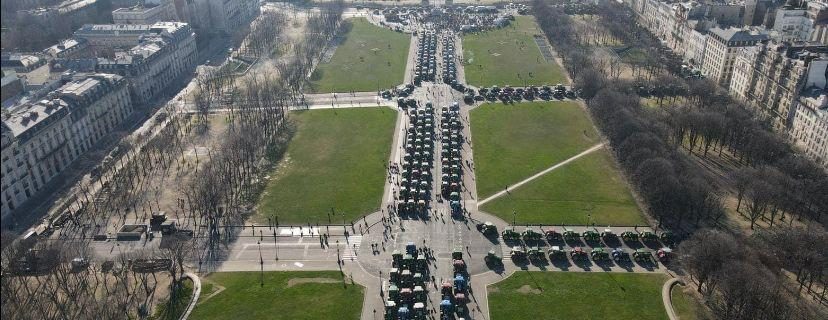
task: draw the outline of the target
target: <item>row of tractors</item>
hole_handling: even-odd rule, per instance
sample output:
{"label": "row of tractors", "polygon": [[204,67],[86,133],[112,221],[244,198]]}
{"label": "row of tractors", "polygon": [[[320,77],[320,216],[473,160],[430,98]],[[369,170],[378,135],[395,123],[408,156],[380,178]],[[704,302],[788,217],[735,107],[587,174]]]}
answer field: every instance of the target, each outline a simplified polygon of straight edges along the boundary
{"label": "row of tractors", "polygon": [[[623,232],[619,235],[615,233],[610,229],[605,229],[601,232],[594,230],[587,230],[579,233],[568,227],[563,227],[560,232],[551,228],[542,230],[543,234],[531,228],[526,229],[520,233],[515,231],[513,227],[507,227],[501,234],[503,241],[517,241],[522,240],[526,242],[540,241],[545,238],[548,242],[571,241],[582,239],[586,241],[595,243],[603,241],[606,242],[614,242],[620,239],[629,244],[635,242],[652,243],[656,243],[660,242],[668,246],[674,244],[674,235],[670,232],[663,232],[659,234],[648,230],[637,232],[628,230]],[[496,228],[494,231],[490,230],[488,232],[496,232]]]}
{"label": "row of tractors", "polygon": [[405,246],[405,254],[396,249],[392,254],[392,267],[389,273],[389,285],[387,289],[388,294],[385,304],[385,320],[406,320],[410,319],[423,320],[427,317],[426,304],[429,301],[425,283],[427,279],[428,269],[426,256],[423,251],[418,249],[414,243],[410,242]]}
{"label": "row of tractors", "polygon": [[513,260],[518,261],[523,261],[527,259],[530,261],[537,261],[544,260],[548,255],[549,261],[562,261],[570,258],[574,261],[584,261],[591,260],[597,262],[608,262],[610,259],[616,263],[628,262],[633,260],[639,263],[654,263],[656,258],[662,262],[666,262],[672,253],[672,249],[667,247],[659,249],[654,253],[651,250],[642,248],[636,249],[631,253],[627,250],[623,248],[618,248],[606,249],[603,247],[595,247],[588,251],[581,247],[574,247],[570,249],[565,249],[559,246],[553,246],[545,252],[537,246],[523,247],[525,246],[514,246],[510,253]]}
{"label": "row of tractors", "polygon": [[463,258],[463,254],[462,249],[456,248],[452,253],[452,264],[454,277],[452,279],[443,281],[441,285],[440,319],[463,319],[468,315],[469,311],[467,306],[468,300],[467,296],[469,288],[469,275],[466,262]]}
{"label": "row of tractors", "polygon": [[442,145],[441,156],[442,171],[441,188],[441,193],[443,197],[448,199],[453,215],[462,213],[461,198],[460,200],[462,177],[462,143],[463,145],[462,125],[459,114],[459,104],[455,102],[447,107],[442,107],[441,112],[441,141]]}
{"label": "row of tractors", "polygon": [[442,49],[443,57],[442,79],[444,83],[454,86],[458,85],[457,74],[455,44],[455,38],[454,34],[444,34],[442,38],[443,50]]}
{"label": "row of tractors", "polygon": [[434,108],[429,101],[423,108],[407,109],[406,112],[409,116],[410,124],[406,131],[405,142],[405,153],[402,160],[402,167],[400,185],[400,193],[397,205],[398,212],[402,215],[425,214],[431,197],[432,183],[431,169],[433,160],[434,146],[433,138],[434,132]]}
{"label": "row of tractors", "polygon": [[429,30],[421,33],[418,43],[416,63],[414,73],[414,83],[419,86],[422,81],[434,81],[436,77],[436,60],[437,36],[433,30]]}

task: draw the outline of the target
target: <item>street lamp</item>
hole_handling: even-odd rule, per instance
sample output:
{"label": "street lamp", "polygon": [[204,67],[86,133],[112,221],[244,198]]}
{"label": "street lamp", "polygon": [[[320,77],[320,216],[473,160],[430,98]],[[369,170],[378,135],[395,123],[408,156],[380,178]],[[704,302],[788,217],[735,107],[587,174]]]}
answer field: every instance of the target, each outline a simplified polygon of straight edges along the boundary
{"label": "street lamp", "polygon": [[274,228],[273,234],[274,238],[275,254],[275,260],[279,261],[278,254],[278,248],[277,237],[275,229]]}

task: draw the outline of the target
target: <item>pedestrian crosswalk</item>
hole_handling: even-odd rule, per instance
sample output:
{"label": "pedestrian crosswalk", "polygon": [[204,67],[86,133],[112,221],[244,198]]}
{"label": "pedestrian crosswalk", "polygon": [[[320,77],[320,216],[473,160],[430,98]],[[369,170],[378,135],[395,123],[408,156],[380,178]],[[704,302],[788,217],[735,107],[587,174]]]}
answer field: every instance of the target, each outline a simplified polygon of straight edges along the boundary
{"label": "pedestrian crosswalk", "polygon": [[353,260],[357,258],[357,253],[359,250],[363,236],[350,236],[347,242],[348,247],[344,249],[342,256],[342,260]]}

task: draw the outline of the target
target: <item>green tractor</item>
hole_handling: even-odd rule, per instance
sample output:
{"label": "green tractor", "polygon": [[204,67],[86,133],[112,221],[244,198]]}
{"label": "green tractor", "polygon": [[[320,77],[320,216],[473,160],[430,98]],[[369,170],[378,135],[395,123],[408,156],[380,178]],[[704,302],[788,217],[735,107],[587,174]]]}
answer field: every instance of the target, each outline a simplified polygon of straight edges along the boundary
{"label": "green tractor", "polygon": [[642,241],[647,242],[653,242],[658,241],[658,236],[654,233],[650,231],[643,231],[639,233],[639,237]]}
{"label": "green tractor", "polygon": [[463,253],[461,248],[456,246],[452,253],[452,259],[455,260],[462,260],[463,258]]}
{"label": "green tractor", "polygon": [[638,241],[639,235],[636,233],[632,231],[624,231],[621,235],[622,239],[626,242],[634,241]]}
{"label": "green tractor", "polygon": [[526,259],[526,252],[523,248],[519,246],[514,246],[510,251],[511,258],[514,260],[521,261]]}
{"label": "green tractor", "polygon": [[497,233],[497,227],[491,222],[487,221],[481,224],[477,224],[477,229],[485,235],[488,236],[496,235]]}
{"label": "green tractor", "polygon": [[635,261],[640,262],[652,262],[652,255],[650,251],[642,248],[637,250],[633,253],[633,257]]}
{"label": "green tractor", "polygon": [[487,264],[493,265],[497,266],[502,265],[502,258],[496,254],[494,250],[490,250],[485,257],[484,260]]}
{"label": "green tractor", "polygon": [[398,250],[394,250],[392,254],[393,264],[393,266],[398,267],[400,267],[402,262],[403,257],[402,253]]}
{"label": "green tractor", "polygon": [[599,241],[600,237],[600,235],[597,231],[591,230],[587,230],[582,233],[582,237],[587,241],[591,241],[596,242],[594,241]]}
{"label": "green tractor", "polygon": [[598,248],[593,248],[591,252],[591,257],[593,261],[604,261],[608,259],[609,255],[603,248],[597,247]]}
{"label": "green tractor", "polygon": [[564,228],[563,236],[566,241],[578,239],[580,235],[576,232],[573,230],[569,228]]}
{"label": "green tractor", "polygon": [[527,229],[522,233],[522,237],[524,241],[538,241],[541,239],[542,235],[534,230],[532,229]]}
{"label": "green tractor", "polygon": [[607,228],[601,233],[601,237],[606,241],[616,240],[617,236],[616,234],[612,232],[612,230]]}
{"label": "green tractor", "polygon": [[514,231],[512,227],[506,227],[502,233],[502,237],[504,241],[520,240],[520,235],[518,232]]}
{"label": "green tractor", "polygon": [[672,232],[666,231],[661,233],[659,237],[662,243],[666,245],[671,246],[675,243],[675,236]]}
{"label": "green tractor", "polygon": [[528,252],[529,259],[534,261],[538,261],[543,259],[544,255],[543,251],[541,250],[536,246],[531,246],[533,247],[529,247]]}
{"label": "green tractor", "polygon": [[552,246],[548,251],[548,255],[550,260],[561,260],[566,259],[566,255],[565,251],[560,248],[562,247],[556,246]]}

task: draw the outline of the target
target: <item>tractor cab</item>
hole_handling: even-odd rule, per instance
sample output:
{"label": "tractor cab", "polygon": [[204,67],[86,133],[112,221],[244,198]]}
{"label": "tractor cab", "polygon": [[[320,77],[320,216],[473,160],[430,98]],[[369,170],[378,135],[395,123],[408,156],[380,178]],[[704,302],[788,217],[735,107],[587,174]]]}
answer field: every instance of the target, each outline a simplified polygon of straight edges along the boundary
{"label": "tractor cab", "polygon": [[617,262],[624,261],[629,261],[629,254],[622,248],[615,248],[614,250],[613,248],[611,255],[612,255],[612,259]]}
{"label": "tractor cab", "polygon": [[563,236],[565,240],[571,240],[578,239],[580,235],[570,228],[566,227],[568,228],[564,228]]}
{"label": "tractor cab", "polygon": [[565,259],[566,254],[565,254],[564,250],[562,250],[560,246],[552,246],[548,251],[548,253],[550,260],[554,260]]}
{"label": "tractor cab", "polygon": [[659,260],[663,263],[664,263],[668,262],[671,258],[673,251],[671,248],[667,247],[660,248],[662,249],[657,250],[656,255]]}
{"label": "tractor cab", "polygon": [[613,240],[617,238],[617,236],[611,229],[607,228],[601,233],[601,237],[606,240]]}
{"label": "tractor cab", "polygon": [[502,264],[502,258],[496,254],[494,250],[490,250],[487,254],[485,258],[484,258],[486,263],[489,264],[499,265]]}
{"label": "tractor cab", "polygon": [[554,230],[555,229],[548,229],[550,230],[545,230],[544,233],[547,240],[548,241],[556,241],[561,239],[562,237],[562,235]]}
{"label": "tractor cab", "polygon": [[593,230],[587,230],[582,233],[583,238],[587,241],[597,241],[601,238],[600,237],[599,233]]}
{"label": "tractor cab", "polygon": [[633,257],[635,261],[640,262],[651,262],[652,260],[652,255],[650,251],[642,248],[643,249],[638,249],[633,253]]}
{"label": "tractor cab", "polygon": [[521,247],[519,246],[515,246],[510,250],[510,254],[513,260],[521,260],[525,259],[526,255],[526,254],[525,250]]}
{"label": "tractor cab", "polygon": [[582,260],[586,260],[587,256],[586,252],[580,247],[574,247],[570,253],[570,254],[573,260],[577,261]]}
{"label": "tractor cab", "polygon": [[593,261],[603,261],[608,259],[608,255],[606,251],[602,248],[598,247],[597,248],[593,248],[591,252],[591,256]]}

